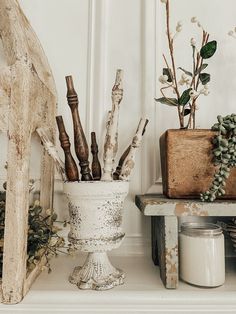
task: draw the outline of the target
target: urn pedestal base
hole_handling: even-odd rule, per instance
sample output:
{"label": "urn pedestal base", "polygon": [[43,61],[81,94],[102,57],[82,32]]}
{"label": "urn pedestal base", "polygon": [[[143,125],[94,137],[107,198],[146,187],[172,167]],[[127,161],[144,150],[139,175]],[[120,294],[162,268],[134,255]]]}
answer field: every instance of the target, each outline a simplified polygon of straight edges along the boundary
{"label": "urn pedestal base", "polygon": [[78,288],[85,290],[89,289],[92,290],[99,290],[97,291],[107,290],[119,285],[123,285],[125,276],[123,271],[114,267],[110,262],[106,252],[95,252],[93,253],[89,253],[87,259],[82,267],[79,266],[75,268],[72,274],[70,275],[69,280],[70,283],[77,285]]}

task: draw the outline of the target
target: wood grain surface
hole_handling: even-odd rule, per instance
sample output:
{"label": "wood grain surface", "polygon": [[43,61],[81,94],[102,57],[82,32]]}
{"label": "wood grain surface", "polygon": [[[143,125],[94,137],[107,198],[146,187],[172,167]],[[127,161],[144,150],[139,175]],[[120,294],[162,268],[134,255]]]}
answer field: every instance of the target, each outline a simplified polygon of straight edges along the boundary
{"label": "wood grain surface", "polygon": [[[212,139],[215,133],[210,130],[168,130],[160,137],[161,162],[163,186],[163,193],[170,198],[199,198],[199,193],[206,191],[210,187],[214,174],[217,169],[212,162]],[[236,168],[232,169],[226,185],[226,193],[223,198],[232,199],[236,199]]]}

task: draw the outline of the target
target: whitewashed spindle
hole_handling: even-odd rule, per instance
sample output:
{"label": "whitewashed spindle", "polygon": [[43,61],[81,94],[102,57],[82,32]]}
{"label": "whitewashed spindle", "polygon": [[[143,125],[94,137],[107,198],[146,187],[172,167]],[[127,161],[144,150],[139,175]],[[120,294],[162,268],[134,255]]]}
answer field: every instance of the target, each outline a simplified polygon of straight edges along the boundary
{"label": "whitewashed spindle", "polygon": [[101,179],[104,181],[112,181],[113,179],[112,175],[114,166],[114,161],[118,148],[118,128],[119,110],[120,104],[123,98],[123,88],[122,84],[123,76],[123,70],[117,70],[115,83],[112,90],[112,109],[108,116],[107,127],[107,131],[105,139],[104,150],[103,161],[104,159],[104,165],[103,174]]}
{"label": "whitewashed spindle", "polygon": [[41,140],[45,150],[47,151],[48,155],[50,155],[54,161],[57,171],[59,172],[64,182],[67,181],[67,178],[65,170],[65,166],[58,154],[57,150],[55,146],[50,140],[44,128],[37,128],[36,131],[38,134]]}
{"label": "whitewashed spindle", "polygon": [[119,175],[119,179],[126,181],[128,181],[130,177],[132,171],[135,165],[135,155],[137,151],[137,150],[141,144],[142,140],[142,137],[146,126],[148,122],[148,120],[142,118],[139,123],[135,136],[134,136],[132,141],[131,146],[129,153],[125,159],[125,160],[122,167],[120,177]]}

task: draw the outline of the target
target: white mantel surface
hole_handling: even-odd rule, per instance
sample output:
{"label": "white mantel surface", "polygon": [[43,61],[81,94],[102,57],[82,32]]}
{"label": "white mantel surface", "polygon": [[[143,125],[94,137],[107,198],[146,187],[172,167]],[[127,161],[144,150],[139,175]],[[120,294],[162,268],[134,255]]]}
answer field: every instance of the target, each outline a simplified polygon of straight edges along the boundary
{"label": "white mantel surface", "polygon": [[52,262],[52,273],[48,275],[45,271],[34,284],[31,290],[21,304],[10,306],[0,305],[0,312],[8,314],[26,313],[35,314],[54,314],[89,313],[87,314],[104,313],[114,314],[123,313],[129,314],[142,313],[165,313],[169,314],[180,313],[202,314],[209,313],[225,314],[226,313],[236,313],[236,300],[235,296],[236,286],[236,260],[229,261],[228,264],[226,278],[226,284],[218,288],[205,289],[194,287],[180,282],[178,290],[166,290],[163,285],[159,277],[159,268],[154,266],[149,256],[117,257],[111,256],[112,262],[126,272],[127,276],[124,285],[115,288],[111,290],[101,292],[93,291],[83,291],[78,289],[67,281],[67,278],[74,266],[82,263],[84,257],[76,258],[61,256]]}

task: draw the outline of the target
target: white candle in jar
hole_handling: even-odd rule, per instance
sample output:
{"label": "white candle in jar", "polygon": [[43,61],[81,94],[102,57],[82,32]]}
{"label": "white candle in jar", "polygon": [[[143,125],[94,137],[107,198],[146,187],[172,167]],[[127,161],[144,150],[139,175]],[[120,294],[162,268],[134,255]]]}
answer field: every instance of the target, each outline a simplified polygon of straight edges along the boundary
{"label": "white candle in jar", "polygon": [[181,227],[181,232],[179,235],[179,246],[180,268],[180,278],[188,283],[205,287],[215,287],[224,284],[225,278],[225,263],[224,240],[224,236],[220,227],[214,224],[206,223],[184,223]]}

